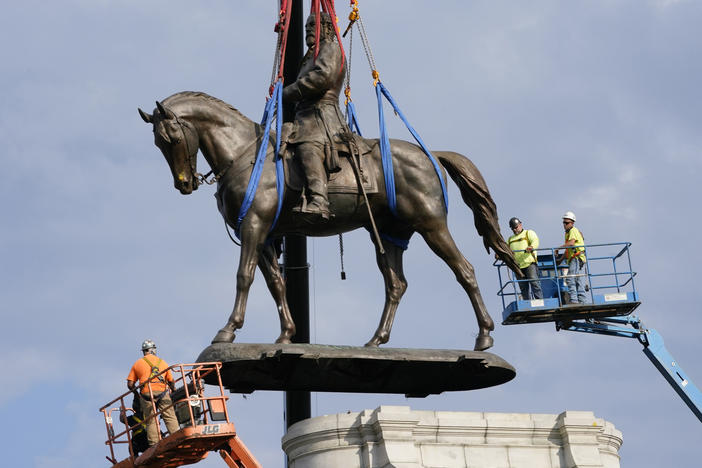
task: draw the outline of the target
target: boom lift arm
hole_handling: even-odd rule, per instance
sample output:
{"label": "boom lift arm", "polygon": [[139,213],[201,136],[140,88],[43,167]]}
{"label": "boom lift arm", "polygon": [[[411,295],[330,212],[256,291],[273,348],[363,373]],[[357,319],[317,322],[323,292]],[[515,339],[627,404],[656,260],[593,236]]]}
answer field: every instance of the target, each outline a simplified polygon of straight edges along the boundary
{"label": "boom lift arm", "polygon": [[702,423],[702,392],[698,389],[666,348],[662,337],[655,329],[647,328],[639,317],[631,315],[624,317],[611,317],[585,320],[556,322],[556,329],[637,339],[644,347],[644,353]]}

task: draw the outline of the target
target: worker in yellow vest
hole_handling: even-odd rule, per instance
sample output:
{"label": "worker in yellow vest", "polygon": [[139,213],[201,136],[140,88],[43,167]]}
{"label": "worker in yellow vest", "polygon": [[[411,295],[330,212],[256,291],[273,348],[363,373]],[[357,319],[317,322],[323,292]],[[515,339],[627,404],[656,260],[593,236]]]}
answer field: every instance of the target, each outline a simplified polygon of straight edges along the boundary
{"label": "worker in yellow vest", "polygon": [[509,247],[514,253],[514,257],[525,278],[519,281],[522,299],[527,300],[531,299],[529,292],[530,286],[534,299],[542,299],[543,295],[537,269],[537,255],[535,251],[539,246],[539,238],[533,230],[523,229],[522,223],[518,218],[514,217],[509,220],[509,225],[514,234],[508,240]]}
{"label": "worker in yellow vest", "polygon": [[128,416],[124,408],[121,409],[119,419],[128,428],[132,428],[131,437],[131,442],[132,452],[134,456],[138,456],[141,453],[145,452],[149,447],[144,420],[143,412],[141,408],[141,396],[135,395],[133,399],[132,406],[133,414]]}
{"label": "worker in yellow vest", "polygon": [[[568,266],[568,273],[566,277],[566,284],[569,290],[569,304],[584,304],[589,303],[586,287],[588,282],[586,278],[586,260],[583,235],[574,225],[576,217],[572,211],[568,211],[562,217],[563,225],[565,233],[565,243],[556,250],[555,254],[558,258],[558,262],[565,260]],[[564,254],[559,256],[559,249],[565,249]]]}
{"label": "worker in yellow vest", "polygon": [[137,360],[132,367],[127,378],[127,387],[134,392],[137,387],[137,383],[142,386],[139,393],[140,400],[149,446],[155,445],[159,441],[160,425],[157,418],[150,417],[154,414],[154,407],[160,411],[169,434],[173,434],[180,429],[175,413],[169,391],[175,391],[174,379],[167,363],[156,355],[156,344],[151,340],[145,340],[142,344],[143,357]]}

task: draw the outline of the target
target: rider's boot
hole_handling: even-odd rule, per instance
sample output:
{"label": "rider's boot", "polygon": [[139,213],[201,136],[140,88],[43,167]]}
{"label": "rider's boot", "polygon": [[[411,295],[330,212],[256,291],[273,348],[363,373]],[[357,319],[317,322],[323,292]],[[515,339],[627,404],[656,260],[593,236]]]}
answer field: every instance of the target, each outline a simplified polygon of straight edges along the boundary
{"label": "rider's boot", "polygon": [[306,205],[301,212],[307,221],[311,222],[328,220],[330,215],[328,198],[327,193],[327,174],[321,157],[313,152],[301,151],[299,155],[305,174],[307,181],[307,189],[308,199]]}

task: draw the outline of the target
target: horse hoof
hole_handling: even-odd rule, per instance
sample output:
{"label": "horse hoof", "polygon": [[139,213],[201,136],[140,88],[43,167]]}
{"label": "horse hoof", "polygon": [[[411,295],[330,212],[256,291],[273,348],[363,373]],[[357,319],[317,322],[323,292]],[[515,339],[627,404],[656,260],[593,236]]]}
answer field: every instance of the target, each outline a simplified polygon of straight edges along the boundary
{"label": "horse hoof", "polygon": [[292,342],[290,338],[286,336],[281,336],[274,342],[277,344],[291,344]]}
{"label": "horse hoof", "polygon": [[476,339],[474,350],[477,351],[483,351],[492,347],[494,342],[493,338],[488,335],[479,335]]}
{"label": "horse hoof", "polygon": [[211,341],[212,344],[221,343],[230,343],[234,341],[235,337],[235,333],[231,331],[225,329],[221,329],[217,334]]}
{"label": "horse hoof", "polygon": [[389,336],[379,336],[375,335],[370,341],[365,344],[365,347],[379,347],[379,345],[386,344],[389,340]]}

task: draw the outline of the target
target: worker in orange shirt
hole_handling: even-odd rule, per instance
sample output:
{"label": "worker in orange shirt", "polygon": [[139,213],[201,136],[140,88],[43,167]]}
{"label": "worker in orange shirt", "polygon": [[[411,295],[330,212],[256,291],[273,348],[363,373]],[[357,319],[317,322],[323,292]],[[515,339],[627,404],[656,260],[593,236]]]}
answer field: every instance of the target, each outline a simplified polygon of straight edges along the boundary
{"label": "worker in orange shirt", "polygon": [[175,392],[175,386],[172,374],[170,370],[162,374],[169,367],[167,363],[156,356],[156,344],[151,340],[145,340],[142,345],[143,356],[134,363],[127,378],[127,387],[134,392],[137,387],[137,381],[141,387],[139,394],[141,405],[146,426],[147,439],[150,447],[159,441],[160,426],[156,418],[150,418],[154,413],[154,406],[160,411],[169,433],[172,434],[179,430],[179,426],[168,389]]}

